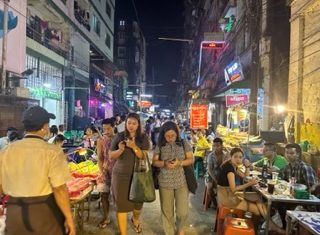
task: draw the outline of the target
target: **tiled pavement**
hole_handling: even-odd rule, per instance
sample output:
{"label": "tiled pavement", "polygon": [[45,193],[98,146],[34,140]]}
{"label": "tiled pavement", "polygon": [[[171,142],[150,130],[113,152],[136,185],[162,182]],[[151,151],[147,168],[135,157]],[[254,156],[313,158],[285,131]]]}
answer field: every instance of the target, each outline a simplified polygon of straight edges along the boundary
{"label": "tiled pavement", "polygon": [[[211,229],[215,215],[216,211],[210,207],[208,210],[204,210],[202,203],[203,194],[204,190],[204,180],[199,178],[199,187],[197,191],[196,195],[190,194],[189,211],[189,226],[186,230],[186,235],[208,235],[212,234]],[[142,212],[141,218],[143,231],[139,234],[150,235],[160,235],[164,234],[162,228],[160,213],[159,196],[157,190],[157,198],[155,202],[149,203],[145,203]],[[111,218],[111,223],[106,229],[100,229],[96,226],[101,218],[101,212],[98,208],[98,203],[94,201],[91,205],[91,213],[89,221],[85,225],[83,235],[114,235],[118,234],[117,226],[115,218],[115,211],[113,206],[111,206],[110,216]],[[128,219],[128,235],[134,235],[136,234],[130,225],[129,220],[131,214],[129,214]]]}

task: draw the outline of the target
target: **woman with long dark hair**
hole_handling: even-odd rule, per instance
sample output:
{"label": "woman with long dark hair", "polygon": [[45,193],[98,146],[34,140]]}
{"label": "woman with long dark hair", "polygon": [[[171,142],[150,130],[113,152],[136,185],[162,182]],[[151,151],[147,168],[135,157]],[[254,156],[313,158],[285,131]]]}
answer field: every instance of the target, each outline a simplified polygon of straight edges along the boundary
{"label": "woman with long dark hair", "polygon": [[[164,123],[160,130],[157,146],[154,151],[153,161],[153,165],[160,168],[159,179],[159,189],[163,227],[166,235],[171,235],[175,234],[182,235],[184,234],[184,229],[186,225],[188,216],[188,205],[189,193],[184,173],[183,166],[191,165],[194,161],[192,150],[192,148],[187,141],[181,140],[177,125],[177,124],[171,121],[169,121]],[[174,212],[176,212],[176,216],[174,216]]]}
{"label": "woman with long dark hair", "polygon": [[248,201],[240,192],[253,185],[257,184],[258,180],[254,178],[250,179],[246,184],[236,185],[236,180],[237,168],[242,162],[244,155],[242,149],[238,148],[233,148],[230,153],[231,159],[223,163],[221,167],[220,173],[218,177],[218,181],[217,196],[219,206],[224,206],[228,207],[252,212],[253,214],[262,216],[265,220],[269,219],[269,231],[283,232],[270,218],[267,218],[267,209],[265,204],[258,198]]}
{"label": "woman with long dark hair", "polygon": [[120,232],[121,235],[126,235],[127,219],[127,213],[132,211],[133,213],[131,220],[135,232],[140,233],[142,230],[140,222],[140,215],[143,204],[141,203],[135,203],[129,200],[129,195],[130,185],[133,173],[135,158],[143,158],[147,157],[148,151],[150,148],[150,142],[148,136],[143,133],[142,130],[140,118],[138,114],[134,113],[129,113],[125,121],[125,131],[116,135],[112,141],[109,156],[114,159],[117,159],[113,168],[111,186],[115,201],[117,213],[117,219]]}

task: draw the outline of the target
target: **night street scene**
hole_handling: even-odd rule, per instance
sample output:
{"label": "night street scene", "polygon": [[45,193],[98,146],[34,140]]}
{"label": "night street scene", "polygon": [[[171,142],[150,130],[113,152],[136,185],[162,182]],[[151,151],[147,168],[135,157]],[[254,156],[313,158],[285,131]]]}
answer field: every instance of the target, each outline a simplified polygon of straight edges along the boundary
{"label": "night street scene", "polygon": [[0,235],[285,235],[320,235],[320,0],[0,0]]}

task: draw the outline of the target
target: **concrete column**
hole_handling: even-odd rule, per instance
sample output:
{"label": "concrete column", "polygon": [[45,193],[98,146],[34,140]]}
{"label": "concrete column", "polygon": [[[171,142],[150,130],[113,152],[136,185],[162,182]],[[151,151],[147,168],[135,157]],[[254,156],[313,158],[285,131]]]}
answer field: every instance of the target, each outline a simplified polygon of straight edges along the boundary
{"label": "concrete column", "polygon": [[296,86],[297,92],[297,108],[295,113],[296,127],[295,126],[296,132],[296,142],[299,143],[300,141],[301,132],[300,134],[301,125],[304,121],[303,112],[303,63],[304,51],[303,47],[304,31],[304,16],[300,15],[297,20],[298,20],[298,32],[299,32],[297,40],[298,42],[298,55],[297,70],[298,74],[297,75],[297,88]]}

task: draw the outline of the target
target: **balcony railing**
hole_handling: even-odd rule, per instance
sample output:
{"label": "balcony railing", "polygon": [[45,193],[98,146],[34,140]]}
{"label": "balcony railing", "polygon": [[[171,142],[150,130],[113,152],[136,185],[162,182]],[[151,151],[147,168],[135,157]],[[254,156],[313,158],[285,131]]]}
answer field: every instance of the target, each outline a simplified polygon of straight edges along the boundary
{"label": "balcony railing", "polygon": [[36,41],[47,48],[53,51],[59,55],[65,57],[63,58],[68,58],[69,56],[69,46],[58,41],[58,40],[51,38],[46,37],[45,33],[41,33],[37,31],[29,24],[27,24],[27,28],[26,32],[27,36],[28,37]]}
{"label": "balcony railing", "polygon": [[81,24],[89,31],[91,30],[90,25],[90,13],[84,9],[82,9],[79,5],[77,1],[75,1],[74,8],[74,15],[77,21]]}

